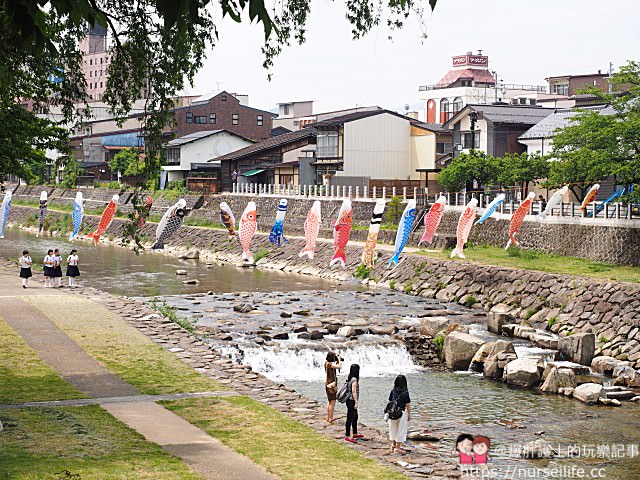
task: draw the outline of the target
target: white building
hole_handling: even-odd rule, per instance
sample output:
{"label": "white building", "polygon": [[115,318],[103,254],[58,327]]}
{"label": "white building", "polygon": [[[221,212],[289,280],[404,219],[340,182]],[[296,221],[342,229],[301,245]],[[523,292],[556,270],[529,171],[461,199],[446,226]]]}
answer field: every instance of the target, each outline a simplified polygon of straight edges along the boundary
{"label": "white building", "polygon": [[210,131],[198,131],[170,141],[166,144],[167,154],[167,164],[161,168],[167,172],[167,178],[168,182],[185,179],[193,168],[191,164],[203,164],[207,163],[211,166],[210,162],[218,157],[254,144],[251,140],[225,130],[212,130]]}
{"label": "white building", "polygon": [[521,105],[535,105],[540,94],[544,94],[547,90],[546,86],[505,84],[500,80],[495,70],[490,69],[488,56],[483,55],[480,50],[476,56],[472,52],[452,57],[452,69],[448,72],[435,84],[420,86],[421,98],[427,101],[426,110],[426,122],[444,124],[467,104],[491,104],[497,102],[502,102]]}

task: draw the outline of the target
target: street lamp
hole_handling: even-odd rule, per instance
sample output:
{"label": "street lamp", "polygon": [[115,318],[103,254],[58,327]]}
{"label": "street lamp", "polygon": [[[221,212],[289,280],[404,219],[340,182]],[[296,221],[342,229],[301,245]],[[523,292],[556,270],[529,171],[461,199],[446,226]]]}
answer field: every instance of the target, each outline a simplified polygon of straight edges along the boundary
{"label": "street lamp", "polygon": [[471,141],[471,150],[475,149],[475,131],[476,123],[478,119],[478,112],[476,111],[472,111],[469,115],[470,119]]}

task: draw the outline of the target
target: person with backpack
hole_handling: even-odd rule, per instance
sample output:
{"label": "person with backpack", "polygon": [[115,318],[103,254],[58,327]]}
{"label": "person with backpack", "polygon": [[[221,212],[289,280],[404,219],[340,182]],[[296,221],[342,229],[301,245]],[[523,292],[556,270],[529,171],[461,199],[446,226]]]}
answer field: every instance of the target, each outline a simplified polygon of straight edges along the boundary
{"label": "person with backpack", "polygon": [[333,352],[329,352],[326,357],[326,360],[324,365],[326,376],[325,385],[325,389],[328,401],[327,406],[327,416],[326,421],[332,424],[335,420],[334,415],[336,399],[336,395],[338,390],[337,377],[337,371],[341,369],[342,365],[340,357]]}
{"label": "person with backpack", "polygon": [[[352,364],[350,370],[347,382],[348,388],[348,393],[346,401],[347,410],[346,431],[345,441],[356,443],[358,438],[362,438],[363,435],[357,433],[358,410],[359,394],[359,372],[360,368],[358,364]],[[351,435],[351,431],[353,431],[353,435]]]}
{"label": "person with backpack", "polygon": [[393,388],[389,396],[389,402],[385,410],[389,418],[389,438],[392,442],[391,451],[398,453],[403,453],[401,446],[406,440],[408,429],[408,423],[411,419],[410,398],[408,390],[407,381],[405,375],[398,375],[395,379]]}

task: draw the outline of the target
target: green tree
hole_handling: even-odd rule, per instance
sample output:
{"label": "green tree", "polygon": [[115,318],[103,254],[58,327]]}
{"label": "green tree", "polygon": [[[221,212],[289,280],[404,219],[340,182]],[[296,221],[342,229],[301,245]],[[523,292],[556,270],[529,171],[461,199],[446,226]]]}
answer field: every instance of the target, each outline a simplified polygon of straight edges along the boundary
{"label": "green tree", "polygon": [[140,174],[144,169],[144,164],[139,151],[134,148],[126,148],[115,154],[113,159],[109,163],[110,170],[119,174],[119,176],[135,176]]}
{"label": "green tree", "polygon": [[457,157],[445,168],[440,173],[438,177],[438,182],[448,191],[460,191],[474,180],[480,185],[489,186],[497,184],[500,171],[500,161],[494,157],[487,156],[484,152],[477,150],[472,150],[468,153],[463,153]]}
{"label": "green tree", "polygon": [[549,163],[547,159],[540,155],[530,155],[523,153],[521,154],[507,154],[503,157],[497,158],[498,168],[497,183],[503,186],[516,186],[520,184],[525,195],[527,194],[529,182],[536,182],[547,177],[549,173]]}
{"label": "green tree", "polygon": [[583,110],[574,117],[569,125],[557,131],[553,139],[553,149],[548,182],[551,186],[569,183],[572,192],[581,200],[592,184],[614,175],[621,183],[639,183],[640,176],[640,62],[631,61],[614,74],[610,82],[612,92],[603,92],[594,87],[581,91],[594,95],[599,102],[609,104],[605,111]]}
{"label": "green tree", "polygon": [[[129,112],[134,101],[144,95],[146,112],[141,121],[145,142],[145,168],[154,173],[160,169],[162,132],[173,120],[171,112],[175,95],[193,81],[195,75],[202,65],[207,48],[219,39],[213,14],[222,11],[222,20],[261,22],[264,32],[264,65],[269,68],[284,46],[305,41],[309,7],[309,0],[281,0],[268,6],[261,0],[59,0],[52,1],[3,0],[0,6],[0,99],[3,118],[26,100],[33,102],[36,111],[44,107],[62,112],[56,120],[38,121],[35,114],[24,115],[22,120],[30,125],[24,130],[15,126],[7,135],[16,151],[0,155],[0,172],[22,173],[19,160],[34,153],[24,153],[33,145],[42,150],[40,143],[60,140],[64,133],[51,128],[58,125],[72,126],[78,119],[77,103],[86,101],[86,80],[82,73],[82,53],[79,46],[90,25],[101,25],[109,30],[113,45],[104,100],[118,117],[122,117]],[[348,0],[346,18],[353,27],[353,37],[358,38],[384,22],[392,30],[403,26],[403,22],[411,13],[422,19],[422,3],[415,0],[386,0],[382,3]],[[430,9],[434,8],[437,0],[429,0]]]}
{"label": "green tree", "polygon": [[390,200],[386,206],[384,216],[384,220],[385,226],[397,226],[401,218],[405,207],[402,203],[402,197],[394,196]]}
{"label": "green tree", "polygon": [[74,157],[67,157],[64,162],[64,168],[62,178],[61,185],[66,188],[75,188],[77,184],[77,177],[81,175],[83,171],[78,162]]}

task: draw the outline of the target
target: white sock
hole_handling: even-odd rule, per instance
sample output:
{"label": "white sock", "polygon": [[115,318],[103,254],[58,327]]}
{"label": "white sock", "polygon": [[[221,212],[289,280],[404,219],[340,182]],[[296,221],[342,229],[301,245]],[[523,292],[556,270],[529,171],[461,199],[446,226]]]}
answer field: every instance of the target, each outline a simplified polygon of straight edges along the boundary
{"label": "white sock", "polygon": [[25,278],[23,278],[22,281],[23,286],[26,286],[27,282],[27,279]]}

